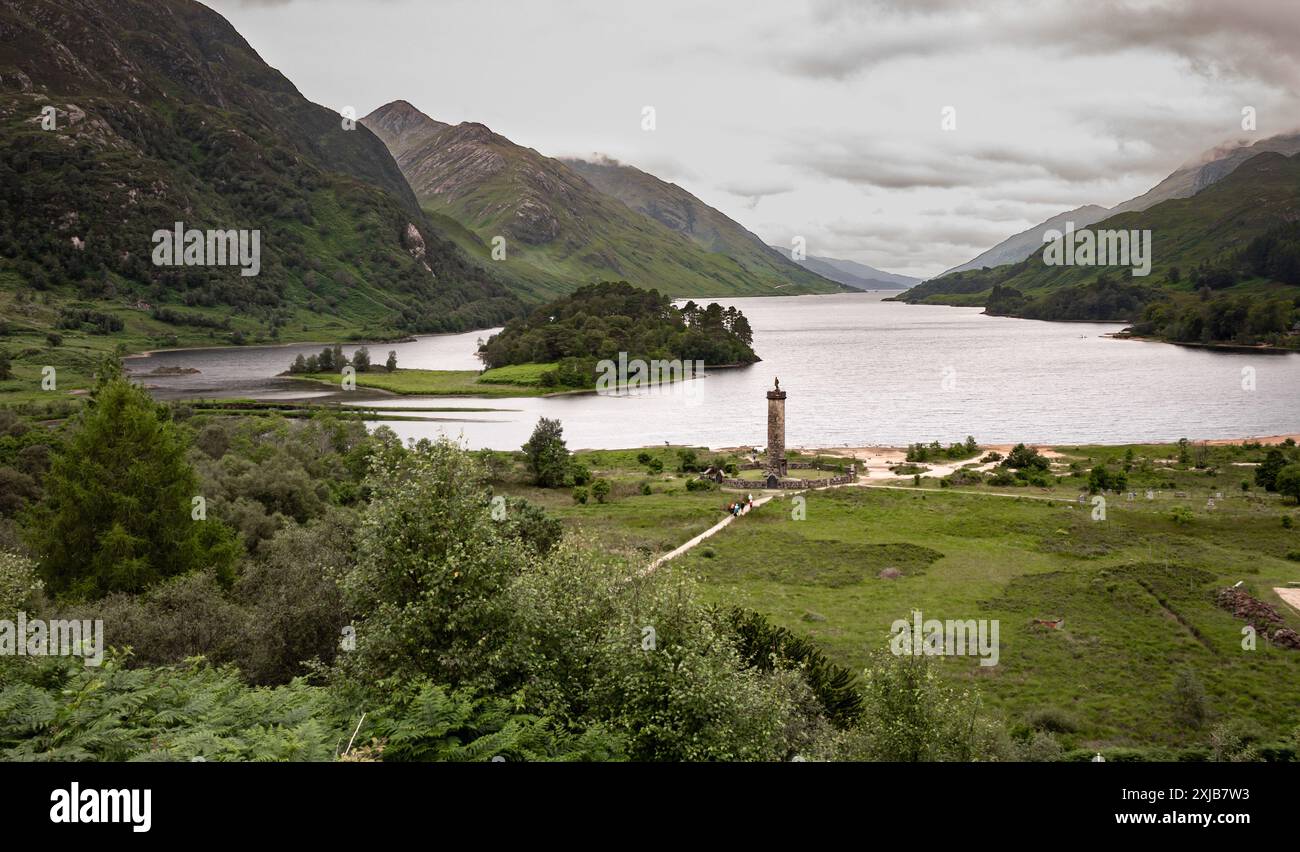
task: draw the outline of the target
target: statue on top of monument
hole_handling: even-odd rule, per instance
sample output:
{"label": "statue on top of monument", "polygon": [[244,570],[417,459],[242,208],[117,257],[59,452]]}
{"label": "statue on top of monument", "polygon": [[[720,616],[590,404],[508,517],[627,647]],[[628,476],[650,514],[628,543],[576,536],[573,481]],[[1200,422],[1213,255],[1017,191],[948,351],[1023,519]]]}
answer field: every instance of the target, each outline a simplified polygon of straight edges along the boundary
{"label": "statue on top of monument", "polygon": [[779,377],[775,377],[775,389],[779,390]]}

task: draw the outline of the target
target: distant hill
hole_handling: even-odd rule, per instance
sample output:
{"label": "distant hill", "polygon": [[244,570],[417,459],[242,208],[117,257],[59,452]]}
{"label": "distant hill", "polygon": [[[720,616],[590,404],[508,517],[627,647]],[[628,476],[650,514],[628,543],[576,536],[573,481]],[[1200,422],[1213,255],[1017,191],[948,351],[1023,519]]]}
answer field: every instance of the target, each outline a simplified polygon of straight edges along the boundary
{"label": "distant hill", "polygon": [[1223,178],[1190,197],[1165,199],[1144,210],[1115,214],[1091,225],[1092,230],[1150,230],[1152,267],[1150,275],[1136,278],[1127,267],[1046,265],[1041,251],[1016,264],[956,273],[922,283],[901,296],[902,301],[986,306],[986,312],[1041,319],[1132,321],[1156,335],[1191,342],[1245,342],[1276,338],[1277,345],[1292,345],[1295,340],[1278,338],[1297,322],[1296,307],[1300,305],[1300,211],[1300,156],[1266,152],[1251,157]]}
{"label": "distant hill", "polygon": [[1042,247],[1042,234],[1049,229],[1063,230],[1066,221],[1072,221],[1077,228],[1086,227],[1107,217],[1121,213],[1145,210],[1162,201],[1189,197],[1226,177],[1241,164],[1260,153],[1275,152],[1290,155],[1300,152],[1300,134],[1283,134],[1248,145],[1226,145],[1205,154],[1194,163],[1179,168],[1146,193],[1107,209],[1096,205],[1087,205],[1055,216],[1009,238],[967,262],[947,270],[938,277],[961,271],[1018,263]]}
{"label": "distant hill", "polygon": [[[792,261],[822,276],[859,290],[905,290],[919,283],[921,279],[887,272],[854,261],[813,256],[809,255],[802,260]],[[788,258],[793,258],[793,252],[789,249],[777,246],[770,247]]]}
{"label": "distant hill", "polygon": [[587,283],[617,279],[674,296],[756,295],[834,292],[840,287],[767,251],[759,239],[683,190],[630,167],[576,164],[544,156],[472,121],[450,126],[430,119],[405,101],[394,101],[377,109],[361,121],[385,141],[424,209],[461,224],[486,255],[494,237],[505,237],[506,263],[516,276],[530,279],[530,297],[568,293]]}
{"label": "distant hill", "polygon": [[[383,143],[365,128],[346,129],[340,115],[306,100],[284,76],[267,65],[223,17],[192,0],[65,0],[0,4],[0,269],[0,297],[11,297],[3,310],[12,333],[59,326],[71,338],[90,328],[154,341],[272,339],[281,335],[325,337],[461,330],[498,324],[524,310],[497,272],[475,262],[428,221]],[[172,229],[176,221],[188,228],[260,232],[260,274],[243,277],[235,266],[157,266],[152,262],[153,232]],[[41,120],[48,107],[55,126],[45,130]]]}
{"label": "distant hill", "polygon": [[707,251],[733,258],[758,275],[779,280],[788,279],[801,285],[826,290],[826,282],[818,280],[816,269],[807,271],[767,245],[756,235],[674,183],[667,182],[634,167],[602,156],[591,159],[565,158],[561,160],[604,194],[618,199],[631,208],[686,236]]}
{"label": "distant hill", "polygon": [[1073,222],[1077,228],[1086,227],[1110,215],[1108,209],[1097,205],[1086,205],[1053,217],[1031,228],[1012,236],[969,261],[944,272],[939,277],[966,270],[976,270],[986,267],[995,267],[1022,261],[1043,246],[1043,235],[1048,229],[1064,230],[1066,222]]}

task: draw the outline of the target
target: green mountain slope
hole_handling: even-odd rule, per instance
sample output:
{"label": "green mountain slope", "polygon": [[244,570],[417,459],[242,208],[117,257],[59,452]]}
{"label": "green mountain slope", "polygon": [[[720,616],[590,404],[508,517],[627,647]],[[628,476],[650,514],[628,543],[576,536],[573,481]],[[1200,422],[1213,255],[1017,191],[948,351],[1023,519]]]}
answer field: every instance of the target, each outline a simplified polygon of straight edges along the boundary
{"label": "green mountain slope", "polygon": [[560,161],[575,171],[601,192],[619,200],[632,209],[689,238],[708,252],[731,257],[757,277],[789,283],[827,293],[827,282],[835,279],[803,268],[766,244],[755,234],[677,185],[662,180],[637,168],[606,158],[592,160],[564,158]]}
{"label": "green mountain slope", "polygon": [[[500,323],[523,309],[497,271],[475,261],[429,223],[383,143],[362,126],[347,130],[338,114],[307,101],[282,74],[269,67],[223,17],[192,0],[26,0],[0,5],[0,310],[11,342],[22,344],[25,359],[49,364],[50,352],[26,352],[53,327],[62,338],[60,357],[109,348],[287,338],[322,338],[467,329]],[[260,231],[260,273],[243,277],[236,266],[155,266],[152,235],[180,221],[186,228]],[[54,116],[54,128],[43,127],[42,116]]]}
{"label": "green mountain slope", "polygon": [[[384,105],[361,120],[386,142],[419,200],[428,211],[443,214],[463,224],[489,247],[496,236],[504,239],[506,269],[529,279],[533,293],[568,293],[587,283],[618,279],[675,296],[794,294],[837,291],[840,287],[767,252],[755,236],[674,186],[674,203],[710,220],[710,230],[699,235],[671,227],[655,216],[643,214],[595,186],[567,163],[518,145],[481,124],[467,122],[452,127],[429,119],[403,100]],[[669,185],[638,172],[662,193]]]}
{"label": "green mountain slope", "polygon": [[1261,153],[1270,151],[1289,156],[1300,152],[1300,134],[1290,133],[1267,138],[1248,145],[1230,143],[1205,153],[1195,161],[1179,168],[1147,192],[1107,209],[1096,205],[1086,205],[1054,216],[1001,242],[971,260],[945,271],[940,277],[956,272],[1010,264],[1025,260],[1040,249],[1044,232],[1051,229],[1062,230],[1066,221],[1073,221],[1076,228],[1089,226],[1105,218],[1123,213],[1145,210],[1163,201],[1189,197],[1230,175],[1239,165]]}
{"label": "green mountain slope", "polygon": [[[1300,154],[1289,156],[1270,152],[1256,155],[1219,181],[1192,196],[1163,201],[1143,211],[1121,213],[1093,224],[1089,230],[1149,230],[1151,234],[1151,274],[1135,277],[1127,266],[1047,266],[1041,251],[1014,265],[955,273],[920,284],[901,296],[903,302],[984,305],[989,313],[1054,320],[1118,320],[1138,323],[1136,331],[1187,342],[1271,343],[1288,347],[1296,344],[1289,332],[1297,318],[1294,309],[1300,305],[1300,249],[1293,224],[1300,220]],[[1179,329],[1178,316],[1225,314],[1241,315],[1214,328],[1200,321]]]}

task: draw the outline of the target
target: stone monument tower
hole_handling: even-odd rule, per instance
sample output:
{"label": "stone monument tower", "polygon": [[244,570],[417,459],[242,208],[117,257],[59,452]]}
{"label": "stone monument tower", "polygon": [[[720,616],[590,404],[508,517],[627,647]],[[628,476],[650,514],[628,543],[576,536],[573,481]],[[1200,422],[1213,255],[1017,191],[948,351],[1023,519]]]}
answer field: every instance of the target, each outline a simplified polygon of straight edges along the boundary
{"label": "stone monument tower", "polygon": [[787,462],[785,452],[785,407],[786,393],[779,388],[779,378],[776,378],[774,389],[767,392],[768,406],[767,467],[767,474],[785,478],[787,474]]}

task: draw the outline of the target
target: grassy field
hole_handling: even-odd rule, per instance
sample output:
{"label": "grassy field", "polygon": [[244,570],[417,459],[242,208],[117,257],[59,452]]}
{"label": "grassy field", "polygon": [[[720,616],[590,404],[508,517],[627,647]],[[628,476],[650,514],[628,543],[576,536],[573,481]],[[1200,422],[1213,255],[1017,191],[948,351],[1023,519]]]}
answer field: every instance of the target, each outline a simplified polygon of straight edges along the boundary
{"label": "grassy field", "polygon": [[[530,379],[538,370],[525,368],[544,368],[550,365],[521,365],[521,367],[506,367],[482,372],[471,370],[464,371],[399,369],[390,373],[385,371],[356,373],[357,387],[373,388],[403,395],[507,397],[540,396],[550,392]],[[336,373],[309,373],[299,377],[338,386],[341,376]]]}
{"label": "grassy field", "polygon": [[[837,661],[859,670],[889,640],[891,623],[921,609],[927,619],[997,619],[1001,628],[999,665],[981,668],[975,656],[940,660],[943,676],[979,686],[988,707],[1012,726],[1051,728],[1067,748],[1202,747],[1214,722],[1231,720],[1267,741],[1288,740],[1300,721],[1300,651],[1273,647],[1261,637],[1255,650],[1242,649],[1244,622],[1214,605],[1214,591],[1241,581],[1243,589],[1281,611],[1289,627],[1300,630],[1300,615],[1280,601],[1271,589],[1300,581],[1300,507],[1274,494],[1239,488],[1251,468],[1235,466],[1262,451],[1241,446],[1208,448],[1203,470],[1179,463],[1177,446],[1131,447],[1066,447],[1055,471],[1065,477],[1047,488],[978,486],[942,489],[933,478],[895,488],[848,487],[808,493],[804,520],[793,520],[791,495],[782,495],[660,570],[688,572],[701,580],[708,599],[753,607],[784,626],[813,637]],[[585,454],[581,462],[614,484],[608,503],[576,505],[567,490],[544,491],[516,483],[506,489],[541,503],[605,549],[641,565],[721,520],[728,492],[687,492],[682,474],[648,475],[633,451]],[[1107,461],[1115,468],[1128,463],[1136,499],[1109,494],[1105,520],[1093,521],[1091,503],[1078,504],[1081,480],[1069,470]],[[1203,685],[1213,717],[1200,729],[1179,722],[1173,681],[1185,669]],[[650,451],[672,470],[676,449]],[[1186,507],[1191,518],[1175,519],[1174,507]],[[881,578],[886,568],[897,569],[898,578]],[[1056,629],[1035,622],[1064,619]],[[650,482],[652,494],[640,494],[642,482]]]}

